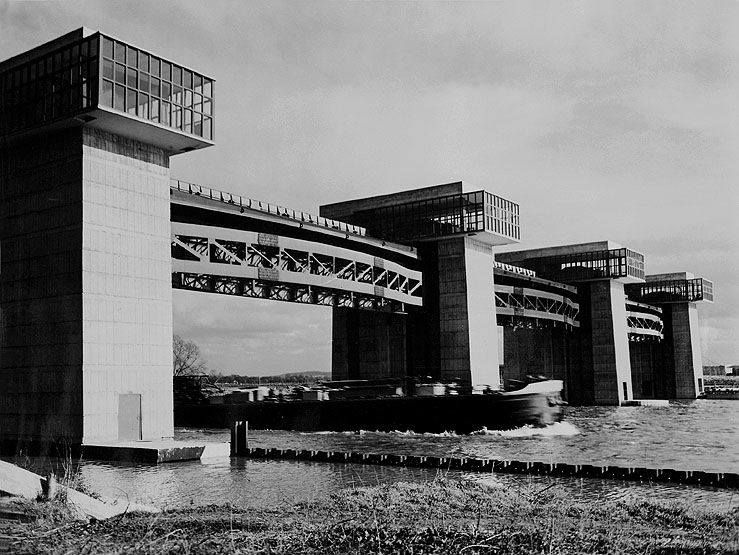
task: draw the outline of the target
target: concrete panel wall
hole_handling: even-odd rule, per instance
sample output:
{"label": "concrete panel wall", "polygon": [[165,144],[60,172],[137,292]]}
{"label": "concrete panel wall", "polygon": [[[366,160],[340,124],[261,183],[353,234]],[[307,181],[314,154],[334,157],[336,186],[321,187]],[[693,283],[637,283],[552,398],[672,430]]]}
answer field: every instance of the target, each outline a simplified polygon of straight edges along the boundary
{"label": "concrete panel wall", "polygon": [[494,285],[492,275],[492,249],[468,238],[453,238],[423,245],[421,250],[424,267],[424,305],[419,310],[411,306],[407,317],[352,309],[333,309],[332,376],[336,379],[368,379],[411,376],[430,377],[446,381],[458,381],[466,386],[479,385],[497,386],[500,382],[496,317],[494,307]]}
{"label": "concrete panel wall", "polygon": [[467,310],[468,304],[464,238],[457,238],[438,241],[438,287],[439,301],[438,316],[434,315],[439,321],[439,378],[445,381],[457,380],[468,385],[471,385],[470,352],[470,330]]}
{"label": "concrete panel wall", "polygon": [[354,376],[349,376],[349,366],[348,321],[349,308],[332,308],[332,354],[331,377],[334,380],[343,380],[354,379]]}
{"label": "concrete panel wall", "polygon": [[78,444],[85,441],[118,439],[118,393],[142,393],[142,438],[148,439],[172,436],[171,283],[169,233],[169,187],[168,158],[162,151],[100,132],[75,128],[35,138],[32,144],[20,144],[2,151],[0,206],[0,309],[3,315],[0,339],[0,439]]}
{"label": "concrete panel wall", "polygon": [[524,380],[528,375],[538,376],[542,375],[552,379],[566,379],[566,341],[563,328],[546,327],[529,329],[524,327],[517,328],[508,325],[504,328],[504,365],[502,373],[504,379]]}
{"label": "concrete panel wall", "polygon": [[590,307],[592,359],[594,384],[594,403],[603,405],[618,404],[627,399],[633,399],[627,324],[624,289],[623,284],[610,280],[590,283]]}
{"label": "concrete panel wall", "polygon": [[701,351],[697,310],[696,303],[674,303],[663,307],[671,313],[671,326],[664,331],[670,334],[670,341],[672,348],[674,365],[673,369],[674,381],[674,398],[681,399],[688,399],[695,398],[699,391],[698,380],[703,378]]}
{"label": "concrete panel wall", "polygon": [[84,139],[82,218],[82,273],[84,436],[85,442],[118,439],[118,396],[124,394],[141,394],[142,439],[154,439],[173,436],[172,403],[172,312],[168,158],[163,151],[135,141],[92,129],[85,132]]}
{"label": "concrete panel wall", "polygon": [[651,341],[629,342],[630,352],[630,360],[632,375],[632,381],[635,399],[645,399],[664,398],[658,396],[663,389],[658,368],[658,360],[661,354],[661,343],[650,340]]}
{"label": "concrete panel wall", "polygon": [[446,381],[456,380],[466,385],[488,385],[497,386],[500,382],[498,358],[497,326],[494,305],[494,285],[492,273],[493,257],[491,247],[468,238],[455,238],[439,241],[436,273],[438,277],[438,316],[430,313],[429,318],[439,318],[439,378]]}
{"label": "concrete panel wall", "polygon": [[497,322],[496,321],[493,270],[493,256],[491,248],[470,238],[465,238],[465,256],[468,330],[469,336],[469,364],[473,386],[486,385],[497,387],[500,383]]}
{"label": "concrete panel wall", "polygon": [[0,309],[3,315],[0,343],[0,440],[11,442],[19,439],[76,443],[82,438],[82,330],[81,319],[82,307],[80,266],[82,233],[81,202],[82,149],[80,129],[72,129],[37,138],[30,144],[19,144],[0,150],[0,242],[2,249],[0,264]]}
{"label": "concrete panel wall", "polygon": [[332,322],[332,380],[355,379],[403,378],[407,375],[406,362],[406,316],[402,315],[347,308],[334,308]]}

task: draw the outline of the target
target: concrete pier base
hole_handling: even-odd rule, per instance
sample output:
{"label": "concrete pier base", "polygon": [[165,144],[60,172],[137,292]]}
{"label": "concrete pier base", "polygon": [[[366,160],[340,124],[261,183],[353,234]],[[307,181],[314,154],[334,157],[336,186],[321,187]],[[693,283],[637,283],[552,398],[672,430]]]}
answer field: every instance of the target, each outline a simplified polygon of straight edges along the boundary
{"label": "concrete pier base", "polygon": [[161,463],[199,460],[205,449],[205,443],[199,443],[172,441],[165,441],[139,442],[119,442],[107,444],[98,443],[94,444],[86,444],[82,446],[82,456],[87,459],[123,462],[132,462],[157,464]]}

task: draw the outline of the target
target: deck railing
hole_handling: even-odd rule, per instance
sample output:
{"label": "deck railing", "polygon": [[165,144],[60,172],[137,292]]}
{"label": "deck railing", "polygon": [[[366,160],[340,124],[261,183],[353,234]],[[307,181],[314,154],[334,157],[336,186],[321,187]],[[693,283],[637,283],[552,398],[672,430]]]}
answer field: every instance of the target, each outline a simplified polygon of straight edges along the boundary
{"label": "deck railing", "polygon": [[236,206],[243,210],[247,209],[255,210],[305,223],[336,230],[359,236],[366,236],[366,228],[331,219],[318,216],[302,211],[298,211],[278,205],[245,197],[180,180],[171,180],[170,189],[183,192]]}

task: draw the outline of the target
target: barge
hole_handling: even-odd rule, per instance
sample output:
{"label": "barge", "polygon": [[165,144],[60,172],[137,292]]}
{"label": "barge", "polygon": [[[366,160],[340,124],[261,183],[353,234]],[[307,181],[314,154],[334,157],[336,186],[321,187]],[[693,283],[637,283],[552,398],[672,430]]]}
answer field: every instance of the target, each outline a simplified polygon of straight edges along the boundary
{"label": "barge", "polygon": [[[317,431],[349,432],[354,431],[410,431],[418,433],[436,433],[451,432],[466,434],[486,429],[505,430],[527,425],[541,427],[560,421],[562,417],[562,380],[546,380],[520,384],[513,390],[468,392],[458,393],[452,384],[426,384],[409,388],[394,384],[392,380],[376,381],[356,380],[353,385],[330,382],[319,389],[305,390],[313,393],[295,398],[286,394],[259,395],[259,391],[236,393],[196,399],[192,388],[184,395],[182,386],[176,387],[174,419],[176,427],[229,428],[235,420],[247,420],[251,429],[268,429],[312,432]],[[377,389],[386,391],[386,395],[377,395]]]}

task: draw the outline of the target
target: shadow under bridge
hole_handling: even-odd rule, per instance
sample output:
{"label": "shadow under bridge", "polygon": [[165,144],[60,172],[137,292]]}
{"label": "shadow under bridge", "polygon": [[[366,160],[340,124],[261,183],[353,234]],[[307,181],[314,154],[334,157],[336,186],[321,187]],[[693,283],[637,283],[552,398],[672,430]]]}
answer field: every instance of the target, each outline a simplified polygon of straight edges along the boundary
{"label": "shadow under bridge", "polygon": [[396,312],[403,312],[407,305],[421,306],[422,275],[416,250],[412,247],[389,243],[367,236],[364,228],[178,181],[170,186],[171,210],[172,281],[174,288],[301,303]]}

